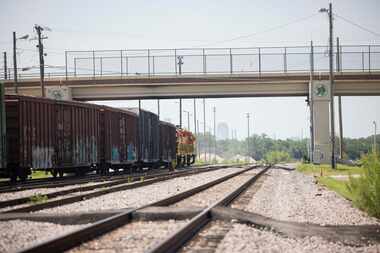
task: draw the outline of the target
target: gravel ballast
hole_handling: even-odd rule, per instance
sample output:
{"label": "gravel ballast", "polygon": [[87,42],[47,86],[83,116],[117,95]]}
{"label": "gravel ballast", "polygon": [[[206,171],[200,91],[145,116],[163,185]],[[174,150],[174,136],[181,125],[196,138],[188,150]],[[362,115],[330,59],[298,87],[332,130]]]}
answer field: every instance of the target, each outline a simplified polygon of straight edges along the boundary
{"label": "gravel ballast", "polygon": [[380,245],[371,245],[359,247],[345,245],[338,243],[334,243],[328,242],[318,237],[294,238],[287,238],[269,231],[259,230],[247,225],[239,224],[234,224],[232,229],[227,233],[217,248],[216,253],[228,252],[232,253],[237,252],[237,253],[266,252],[297,253],[305,252],[312,253],[334,253],[339,252],[343,253],[350,252],[380,252]]}
{"label": "gravel ballast", "polygon": [[86,243],[84,243],[78,247],[73,249],[69,252],[139,252],[145,252],[166,238],[171,233],[178,229],[186,223],[186,221],[180,221],[170,220],[168,221],[146,222],[138,221],[131,223],[119,228],[112,232],[104,235],[96,239]]}
{"label": "gravel ballast", "polygon": [[189,253],[212,252],[214,252],[218,245],[223,239],[226,233],[232,228],[232,224],[228,222],[218,221],[213,221],[208,224],[198,233],[196,237],[184,246],[179,252],[182,253],[186,252]]}
{"label": "gravel ballast", "polygon": [[199,193],[174,204],[173,206],[178,207],[206,207],[213,204],[222,198],[227,194],[231,192],[247,181],[253,176],[259,172],[257,169],[253,171],[249,171],[214,186]]}
{"label": "gravel ballast", "polygon": [[367,215],[367,214],[352,206],[351,202],[322,186],[316,184],[313,176],[306,175],[296,171],[286,171],[279,169],[272,169],[267,172],[268,176],[260,188],[253,197],[249,204],[243,210],[256,213],[272,218],[280,220],[288,221],[312,223],[323,225],[352,225],[379,224],[378,220]]}
{"label": "gravel ballast", "polygon": [[42,222],[36,222],[21,220],[10,220],[12,221],[0,222],[0,252],[4,252],[17,251],[32,245],[54,237],[61,234],[78,229],[85,225],[61,225],[52,223]]}
{"label": "gravel ballast", "polygon": [[216,179],[236,172],[242,170],[242,168],[228,168],[184,177],[180,177],[137,188],[108,194],[87,200],[40,211],[46,213],[60,213],[83,212],[113,209],[118,209],[134,207],[139,207],[168,197],[190,189],[197,186],[201,185]]}

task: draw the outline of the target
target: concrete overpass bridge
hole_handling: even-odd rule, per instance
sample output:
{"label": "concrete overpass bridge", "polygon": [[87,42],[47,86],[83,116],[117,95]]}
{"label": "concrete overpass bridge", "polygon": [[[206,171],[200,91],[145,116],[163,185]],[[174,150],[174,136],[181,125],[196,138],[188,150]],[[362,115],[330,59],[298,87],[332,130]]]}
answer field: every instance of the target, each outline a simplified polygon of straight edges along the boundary
{"label": "concrete overpass bridge", "polygon": [[[82,101],[107,100],[150,99],[185,98],[198,98],[249,97],[309,96],[310,73],[304,73],[290,74],[280,73],[278,74],[262,74],[261,76],[245,74],[219,75],[195,76],[162,76],[140,77],[120,77],[74,78],[68,80],[57,78],[53,78],[45,81],[45,89],[50,90],[57,91],[64,88],[70,98]],[[335,96],[380,96],[380,72],[365,73],[349,72],[335,74]],[[18,93],[28,95],[41,96],[41,89],[39,79],[24,79],[18,83]],[[14,93],[14,81],[5,81],[6,89],[7,93]],[[313,76],[313,80],[328,80],[328,73],[322,73]]]}
{"label": "concrete overpass bridge", "polygon": [[[311,129],[314,161],[328,164],[331,160],[330,105],[331,98],[328,71],[327,46],[312,46],[308,47],[240,48],[128,50],[93,51],[65,51],[65,65],[62,72],[58,71],[47,73],[44,85],[48,96],[60,99],[64,98],[84,101],[99,100],[190,98],[256,97],[305,96],[310,107]],[[338,45],[334,54],[336,64],[334,77],[335,85],[333,89],[335,96],[380,96],[380,45],[354,45],[342,46]],[[17,85],[19,94],[41,96],[41,84],[35,73],[20,75]],[[5,78],[6,93],[15,93],[15,81]]]}

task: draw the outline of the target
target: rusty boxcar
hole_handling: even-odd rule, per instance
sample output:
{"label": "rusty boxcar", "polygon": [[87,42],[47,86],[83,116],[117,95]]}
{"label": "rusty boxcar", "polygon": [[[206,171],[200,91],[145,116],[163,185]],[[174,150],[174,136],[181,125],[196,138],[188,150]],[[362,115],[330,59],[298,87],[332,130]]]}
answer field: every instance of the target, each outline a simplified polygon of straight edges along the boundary
{"label": "rusty boxcar", "polygon": [[175,125],[172,124],[167,122],[161,121],[159,123],[159,143],[160,143],[159,147],[160,161],[162,165],[167,166],[172,169],[174,167],[172,163],[176,161],[176,129]]}
{"label": "rusty boxcar", "polygon": [[7,165],[6,152],[6,121],[5,112],[4,93],[4,87],[3,83],[0,83],[0,177],[2,172],[3,172]]}
{"label": "rusty boxcar", "polygon": [[157,168],[163,165],[170,166],[176,161],[176,127],[168,122],[160,122],[157,115],[151,112],[135,108],[124,110],[92,104],[69,101],[62,101],[44,98],[13,95],[6,95],[2,101],[3,93],[0,89],[0,176],[9,176],[13,182],[18,178],[23,181],[31,173],[32,169],[49,171],[54,176],[70,173],[81,175],[89,171],[106,172],[110,169],[114,170],[147,167]]}
{"label": "rusty boxcar", "polygon": [[100,134],[101,138],[100,147],[101,145],[100,160],[101,164],[100,167],[103,173],[107,173],[110,168],[116,171],[123,168],[124,170],[131,169],[133,165],[137,162],[137,137],[138,115],[130,111],[113,108],[111,107],[103,106],[100,110]]}
{"label": "rusty boxcar", "polygon": [[137,133],[138,139],[138,153],[137,151],[138,159],[137,166],[141,168],[144,167],[149,167],[156,168],[159,164],[159,142],[158,144],[159,136],[159,120],[157,115],[151,112],[142,109],[136,108],[129,108],[128,110],[132,111],[138,115],[138,129]]}
{"label": "rusty boxcar", "polygon": [[98,162],[99,134],[98,124],[99,118],[99,113],[98,106],[79,102],[59,101],[50,99],[24,96],[10,95],[6,95],[5,100],[7,127],[7,168],[2,171],[14,181],[19,177],[21,180],[25,180],[31,169],[50,171],[55,177],[58,173],[62,176],[64,172],[74,172],[78,174],[84,174],[86,171],[93,170]]}
{"label": "rusty boxcar", "polygon": [[55,164],[55,129],[54,129],[56,117],[55,104],[53,100],[22,96],[10,95],[6,95],[5,101],[7,128],[7,166],[5,173],[14,181],[19,176],[21,180],[25,180],[27,176],[31,172],[31,168],[53,168]]}
{"label": "rusty boxcar", "polygon": [[53,173],[73,172],[80,175],[92,170],[99,163],[100,141],[99,129],[100,107],[97,105],[79,102],[55,100],[56,108],[56,125],[54,131],[56,142],[56,163],[53,170]]}

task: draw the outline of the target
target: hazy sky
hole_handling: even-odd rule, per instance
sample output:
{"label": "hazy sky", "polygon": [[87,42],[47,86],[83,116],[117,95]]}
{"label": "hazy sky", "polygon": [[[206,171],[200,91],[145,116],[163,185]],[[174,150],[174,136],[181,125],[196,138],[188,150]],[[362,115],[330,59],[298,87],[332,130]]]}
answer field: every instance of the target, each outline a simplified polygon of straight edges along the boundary
{"label": "hazy sky", "polygon": [[[328,39],[328,24],[326,15],[318,14],[320,7],[328,7],[328,0],[309,0],[277,1],[273,0],[209,1],[101,1],[97,0],[87,1],[67,0],[63,1],[45,0],[2,0],[0,11],[0,49],[11,55],[12,39],[12,31],[16,31],[19,36],[33,33],[33,24],[49,26],[53,30],[47,34],[49,38],[44,42],[47,54],[45,61],[47,65],[64,65],[64,50],[160,48],[208,47],[239,47],[308,45],[311,39],[317,44],[326,44]],[[277,138],[308,136],[308,116],[305,98],[232,98],[230,99],[206,99],[207,126],[212,126],[212,106],[217,106],[217,122],[226,121],[232,129],[237,129],[239,138],[246,136],[247,130],[245,113],[250,112],[253,116],[253,133],[264,133]],[[372,121],[376,120],[380,126],[380,97],[343,97],[343,119],[345,136],[353,137],[366,136],[372,133]],[[380,0],[335,0],[333,4],[334,12],[379,34],[380,28],[378,13],[380,6]],[[339,36],[342,44],[380,44],[380,36],[363,30],[337,18],[334,23],[335,36]],[[34,41],[18,41],[18,61],[20,67],[37,66],[38,59]],[[174,124],[178,122],[178,104],[173,100],[161,101],[161,119],[170,118]],[[136,101],[118,101],[105,104],[120,106],[137,105]],[[143,101],[143,107],[156,112],[156,101]],[[192,110],[192,100],[184,100],[184,110]],[[201,100],[197,100],[198,116],[203,117],[201,113]],[[229,39],[252,34],[234,41]],[[293,21],[309,17],[299,22]],[[13,64],[9,56],[8,63]],[[187,116],[184,121],[187,126]]]}

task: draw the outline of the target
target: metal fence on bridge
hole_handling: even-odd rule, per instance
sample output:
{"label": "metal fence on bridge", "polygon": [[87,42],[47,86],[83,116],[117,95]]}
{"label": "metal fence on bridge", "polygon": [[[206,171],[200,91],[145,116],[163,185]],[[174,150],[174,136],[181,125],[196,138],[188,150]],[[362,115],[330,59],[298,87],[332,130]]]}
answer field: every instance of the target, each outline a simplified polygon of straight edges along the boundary
{"label": "metal fence on bridge", "polygon": [[[65,51],[65,68],[45,73],[46,78],[60,77],[66,79],[81,77],[89,77],[116,76],[120,77],[133,76],[175,75],[232,74],[253,74],[310,72],[312,65],[315,72],[327,72],[329,68],[328,46],[297,46],[293,47],[269,47],[235,48],[163,49],[115,50],[69,51]],[[346,72],[372,72],[380,70],[380,45],[342,45],[334,49],[335,70]],[[18,76],[24,78],[38,77],[38,73],[23,73]],[[12,69],[7,75],[12,79]]]}

